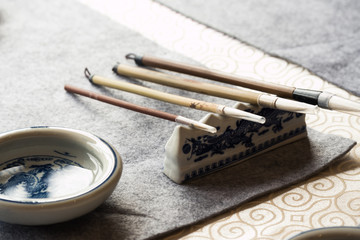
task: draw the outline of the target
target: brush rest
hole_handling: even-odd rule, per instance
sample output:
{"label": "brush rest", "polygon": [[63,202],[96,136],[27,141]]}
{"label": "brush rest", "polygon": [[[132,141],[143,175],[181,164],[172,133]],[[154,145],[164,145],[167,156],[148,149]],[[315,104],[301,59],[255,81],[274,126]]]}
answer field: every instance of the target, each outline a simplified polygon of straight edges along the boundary
{"label": "brush rest", "polygon": [[164,173],[175,182],[179,184],[192,179],[197,178],[240,163],[253,157],[284,145],[306,137],[307,135],[305,119],[305,115],[297,113],[268,108],[264,108],[248,104],[239,103],[234,106],[238,109],[248,111],[266,117],[266,124],[261,124],[215,114],[208,114],[200,121],[217,128],[217,133],[211,134],[192,128],[184,126],[176,126],[172,134],[165,147]]}

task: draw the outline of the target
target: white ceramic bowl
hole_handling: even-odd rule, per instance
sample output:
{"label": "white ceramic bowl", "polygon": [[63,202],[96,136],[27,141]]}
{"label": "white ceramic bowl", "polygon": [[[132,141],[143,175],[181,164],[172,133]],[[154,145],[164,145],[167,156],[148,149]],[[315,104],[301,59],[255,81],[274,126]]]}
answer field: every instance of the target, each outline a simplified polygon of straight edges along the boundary
{"label": "white ceramic bowl", "polygon": [[109,144],[103,140],[87,132],[57,127],[34,127],[7,132],[0,135],[0,221],[25,225],[43,225],[63,222],[83,215],[93,210],[106,200],[114,190],[120,178],[122,171],[122,161],[117,151]]}

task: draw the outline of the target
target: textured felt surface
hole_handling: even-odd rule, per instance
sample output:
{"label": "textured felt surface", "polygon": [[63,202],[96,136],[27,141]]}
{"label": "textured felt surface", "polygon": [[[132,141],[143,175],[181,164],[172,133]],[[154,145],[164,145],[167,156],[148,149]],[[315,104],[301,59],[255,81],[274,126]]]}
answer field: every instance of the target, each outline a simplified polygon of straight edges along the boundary
{"label": "textured felt surface", "polygon": [[[83,75],[84,68],[88,67],[92,73],[115,78],[111,70],[115,62],[123,60],[126,53],[133,52],[163,56],[182,60],[181,56],[172,54],[130,30],[121,26],[102,16],[75,1],[66,0],[52,1],[40,1],[11,0],[0,3],[0,69],[1,74],[0,103],[1,111],[0,132],[26,127],[40,125],[59,126],[85,130],[101,137],[113,145],[120,153],[124,162],[124,170],[118,186],[109,199],[96,210],[78,219],[69,222],[48,226],[30,227],[0,223],[0,239],[142,239],[159,236],[175,229],[185,226],[227,210],[261,194],[286,186],[310,176],[340,157],[353,146],[354,142],[351,140],[310,131],[308,138],[258,157],[239,165],[184,185],[178,185],[169,180],[162,172],[165,145],[173,130],[174,123],[146,116],[89,99],[75,96],[65,92],[63,88],[65,83],[71,84],[146,106],[198,119],[202,117],[204,113],[113,90],[91,85]],[[177,94],[209,100],[216,100],[220,103],[229,104],[234,102],[208,97],[203,97],[196,94],[146,83],[143,84],[148,86]]]}
{"label": "textured felt surface", "polygon": [[[303,1],[291,0],[276,0],[272,1],[262,0],[194,0],[190,1],[174,0],[156,0],[179,12],[218,30],[224,32],[271,54],[280,56],[305,67],[327,80],[355,94],[360,96],[360,30],[359,26],[360,18],[360,1],[354,0],[307,0]],[[201,15],[197,10],[201,8]]]}

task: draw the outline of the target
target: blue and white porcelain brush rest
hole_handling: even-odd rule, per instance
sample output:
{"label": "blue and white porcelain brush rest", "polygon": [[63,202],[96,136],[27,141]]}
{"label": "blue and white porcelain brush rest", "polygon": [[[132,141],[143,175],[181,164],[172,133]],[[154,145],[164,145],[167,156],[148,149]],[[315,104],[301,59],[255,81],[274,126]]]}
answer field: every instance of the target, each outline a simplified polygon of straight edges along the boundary
{"label": "blue and white porcelain brush rest", "polygon": [[217,128],[217,133],[211,134],[184,126],[177,126],[165,147],[164,173],[176,183],[181,183],[234,165],[253,157],[284,145],[298,140],[307,136],[305,119],[305,115],[297,113],[255,106],[250,104],[238,103],[235,107],[239,109],[249,111],[266,117],[266,124],[261,124],[252,122],[223,116],[215,114],[209,114],[199,121]]}
{"label": "blue and white porcelain brush rest", "polygon": [[116,187],[122,172],[122,161],[118,152],[107,142],[87,132],[65,128],[53,127],[34,127],[7,132],[0,134],[0,221],[17,224],[28,225],[44,225],[62,222],[75,218],[90,212],[106,200]]}

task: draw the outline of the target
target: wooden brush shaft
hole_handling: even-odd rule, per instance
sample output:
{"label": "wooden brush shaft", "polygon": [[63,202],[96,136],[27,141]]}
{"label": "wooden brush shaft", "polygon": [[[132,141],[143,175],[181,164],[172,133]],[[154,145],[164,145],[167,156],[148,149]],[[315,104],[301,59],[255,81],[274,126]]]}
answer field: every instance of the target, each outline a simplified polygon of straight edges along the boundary
{"label": "wooden brush shaft", "polygon": [[175,121],[177,117],[177,115],[172,114],[141,106],[124,101],[114,98],[88,91],[83,89],[68,85],[65,85],[65,89],[66,91],[74,93],[87,97],[104,102],[110,104],[120,107],[124,108],[141,113],[157,117],[171,121]]}
{"label": "wooden brush shaft", "polygon": [[177,62],[170,61],[150,56],[143,56],[141,59],[142,65],[154,67],[191,75],[222,82],[265,92],[275,94],[280,97],[288,98],[292,98],[292,94],[295,89],[296,88],[283,85],[271,83],[254,79],[246,78],[220,72],[200,67]]}
{"label": "wooden brush shaft", "polygon": [[117,80],[108,79],[100,76],[94,75],[91,81],[96,84],[133,93],[155,99],[174,104],[192,108],[196,109],[210,112],[219,113],[219,106],[218,104],[206,102],[184,97],[176,95],[163,92],[145,87],[123,81]]}
{"label": "wooden brush shaft", "polygon": [[149,70],[144,68],[136,67],[122,64],[118,64],[115,68],[117,74],[140,79],[164,85],[177,88],[209,95],[239,101],[245,102],[253,104],[257,104],[257,101],[260,94],[256,92],[234,88],[227,87],[199,81],[187,79],[177,76],[167,74],[160,72]]}

